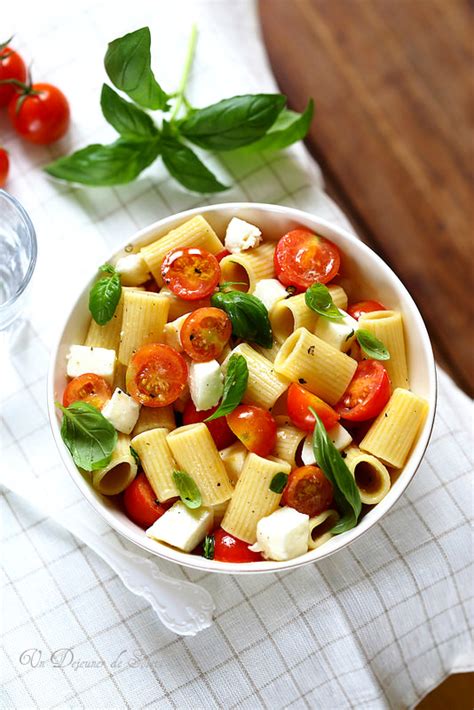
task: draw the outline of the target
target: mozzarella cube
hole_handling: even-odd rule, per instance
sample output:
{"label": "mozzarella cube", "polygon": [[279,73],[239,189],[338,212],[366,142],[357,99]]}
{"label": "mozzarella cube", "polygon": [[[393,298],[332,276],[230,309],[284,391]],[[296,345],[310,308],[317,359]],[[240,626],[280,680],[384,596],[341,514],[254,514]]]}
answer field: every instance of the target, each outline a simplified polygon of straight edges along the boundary
{"label": "mozzarella cube", "polygon": [[102,414],[114,427],[118,431],[129,435],[137,422],[140,410],[140,405],[130,396],[117,387],[114,392],[111,398],[105,405],[102,410]]}
{"label": "mozzarella cube", "polygon": [[208,362],[191,362],[189,369],[189,385],[191,398],[195,406],[197,411],[208,410],[217,404],[223,393],[223,377],[219,363],[215,359]]}
{"label": "mozzarella cube", "polygon": [[261,231],[258,227],[238,218],[232,218],[227,227],[225,239],[225,248],[232,253],[237,253],[258,246],[262,240]]}
{"label": "mozzarella cube", "polygon": [[72,378],[76,377],[82,374],[91,373],[101,376],[112,385],[114,376],[116,357],[115,350],[81,345],[71,345],[67,357],[67,375]]}
{"label": "mozzarella cube", "polygon": [[182,501],[178,501],[165,512],[146,532],[147,536],[158,541],[164,542],[185,552],[191,552],[213,528],[213,509],[202,507],[195,509],[189,509]]}
{"label": "mozzarella cube", "polygon": [[300,556],[308,551],[309,529],[309,516],[301,513],[290,507],[283,507],[278,509],[270,515],[261,519],[257,525],[257,541],[250,549],[254,551],[260,551],[265,558],[277,561],[285,561]]}
{"label": "mozzarella cube", "polygon": [[[352,442],[352,438],[348,431],[337,422],[327,433],[332,442],[338,451],[345,449]],[[310,465],[315,463],[315,459],[312,446],[313,434],[308,434],[305,439],[301,453],[301,458],[304,465]]]}
{"label": "mozzarella cube", "polygon": [[170,322],[166,323],[163,329],[164,340],[166,344],[179,352],[183,351],[180,334],[182,326],[190,314],[191,313],[187,313]]}
{"label": "mozzarella cube", "polygon": [[342,352],[347,352],[350,348],[356,336],[356,332],[359,326],[357,321],[350,316],[343,310],[339,309],[342,316],[340,321],[331,320],[323,316],[319,317],[314,332],[320,338]]}
{"label": "mozzarella cube", "polygon": [[132,254],[119,258],[115,266],[116,271],[120,274],[122,286],[134,286],[139,285],[147,281],[150,277],[149,269],[143,257],[139,254]]}
{"label": "mozzarella cube", "polygon": [[288,293],[282,284],[277,279],[265,279],[258,281],[258,282],[252,295],[260,299],[269,312],[277,302],[288,297]]}

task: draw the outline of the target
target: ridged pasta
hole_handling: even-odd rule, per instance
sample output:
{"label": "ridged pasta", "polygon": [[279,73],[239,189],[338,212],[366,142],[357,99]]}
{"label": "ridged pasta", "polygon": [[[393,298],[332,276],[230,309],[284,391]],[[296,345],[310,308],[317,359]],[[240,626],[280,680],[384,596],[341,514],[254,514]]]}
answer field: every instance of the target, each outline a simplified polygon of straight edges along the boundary
{"label": "ridged pasta", "polygon": [[348,297],[344,289],[339,285],[329,285],[328,288],[333,301],[337,308],[344,310],[347,310],[348,301]]}
{"label": "ridged pasta", "polygon": [[139,456],[145,474],[157,498],[160,502],[178,496],[178,492],[173,479],[173,473],[178,467],[167,442],[168,429],[164,428],[155,428],[143,432],[133,437],[131,444]]}
{"label": "ridged pasta", "polygon": [[287,417],[283,415],[275,416],[278,425],[275,446],[272,453],[277,458],[288,462],[292,468],[296,466],[296,454],[302,442],[306,437],[307,433],[290,424]]}
{"label": "ridged pasta", "polygon": [[374,456],[368,453],[362,451],[356,446],[349,446],[344,452],[346,465],[354,476],[356,484],[360,494],[361,502],[368,505],[375,505],[383,499],[390,489],[391,485],[391,481],[389,473],[385,465]]}
{"label": "ridged pasta", "polygon": [[406,389],[396,388],[388,403],[373,423],[359,445],[360,449],[374,455],[388,465],[397,468],[403,467],[411,449],[426,418],[428,411],[428,404],[425,400]]}
{"label": "ridged pasta", "polygon": [[249,404],[254,404],[265,409],[270,409],[275,402],[288,387],[289,383],[285,378],[277,374],[272,363],[246,343],[242,343],[232,350],[234,354],[240,354],[246,359],[249,375],[247,388],[242,401]]}
{"label": "ridged pasta", "polygon": [[312,333],[317,322],[318,316],[315,312],[308,308],[305,302],[305,294],[303,293],[277,302],[270,313],[270,321],[274,337],[280,344],[286,340],[293,331],[303,326]]}
{"label": "ridged pasta", "polygon": [[124,302],[124,290],[122,290],[122,294],[114,314],[109,322],[101,327],[92,317],[84,344],[91,347],[98,347],[115,350],[117,353],[120,342],[120,336],[122,325]]}
{"label": "ridged pasta", "polygon": [[124,491],[134,479],[137,473],[137,464],[130,450],[130,436],[119,433],[117,443],[112,455],[111,460],[107,466],[92,473],[92,484],[94,488],[104,495],[115,495]]}
{"label": "ridged pasta", "polygon": [[398,387],[403,388],[409,388],[409,383],[408,372],[402,314],[397,311],[376,311],[362,315],[359,320],[359,327],[370,332],[384,344],[390,353],[390,358],[383,363],[389,375],[393,389]]}
{"label": "ridged pasta", "polygon": [[[258,281],[265,279],[272,278],[274,274],[274,265],[273,261],[274,245],[267,243],[258,247],[239,253],[229,255],[223,258],[220,263],[222,281],[226,282],[236,282],[234,289],[251,293],[253,292]],[[239,285],[238,282],[244,282],[245,285]]]}
{"label": "ridged pasta", "polygon": [[227,472],[230,482],[235,485],[242,471],[249,450],[239,441],[219,451],[219,454],[223,462]]}
{"label": "ridged pasta", "polygon": [[306,388],[330,404],[336,403],[341,397],[352,378],[357,367],[357,362],[309,332],[306,328],[299,328],[286,339],[274,362],[275,371],[279,374],[294,382],[299,382]]}
{"label": "ridged pasta", "polygon": [[152,343],[163,342],[163,329],[168,317],[169,303],[167,299],[153,292],[131,290],[124,293],[124,306],[122,328],[118,359],[123,364],[128,365],[131,358],[141,346]]}
{"label": "ridged pasta", "polygon": [[280,460],[263,458],[250,452],[246,459],[244,467],[236,485],[235,490],[221,524],[224,530],[234,536],[251,544],[256,541],[256,530],[258,521],[265,516],[269,515],[277,509],[281,499],[281,493],[275,493],[270,490],[270,485],[275,475],[280,472],[290,474],[291,466],[286,462]]}
{"label": "ridged pasta", "polygon": [[112,391],[115,391],[116,388],[120,388],[123,392],[127,392],[126,385],[126,375],[127,367],[119,362],[116,363],[113,385]]}
{"label": "ridged pasta", "polygon": [[253,347],[255,350],[271,362],[275,362],[274,361],[277,355],[281,346],[279,342],[273,340],[273,344],[271,348],[265,348],[259,345],[254,344]]}
{"label": "ridged pasta", "polygon": [[133,430],[132,435],[135,436],[147,431],[158,428],[164,428],[170,431],[174,430],[176,426],[174,411],[172,405],[161,407],[151,407],[141,406],[140,413],[137,422]]}
{"label": "ridged pasta", "polygon": [[194,301],[187,301],[179,297],[166,287],[162,287],[159,292],[159,295],[167,298],[169,303],[168,321],[172,321],[186,314],[188,314],[199,308],[208,307],[210,306],[210,299],[202,299]]}
{"label": "ridged pasta", "polygon": [[340,517],[338,511],[330,509],[325,511],[309,520],[309,529],[308,546],[310,550],[315,549],[330,540],[332,536],[330,531],[338,521]]}

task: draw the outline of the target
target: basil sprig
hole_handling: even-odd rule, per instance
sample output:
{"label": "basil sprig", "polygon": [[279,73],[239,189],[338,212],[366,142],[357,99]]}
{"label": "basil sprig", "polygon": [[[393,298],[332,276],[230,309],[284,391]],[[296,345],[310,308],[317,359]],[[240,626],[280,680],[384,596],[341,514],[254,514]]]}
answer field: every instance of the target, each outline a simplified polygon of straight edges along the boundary
{"label": "basil sprig", "polygon": [[273,344],[273,337],[267,309],[263,303],[257,297],[238,291],[218,292],[212,295],[211,300],[212,305],[225,311],[231,320],[233,335],[259,345],[265,348],[271,348]]}
{"label": "basil sprig", "polygon": [[356,333],[356,338],[363,352],[370,358],[378,360],[386,360],[390,359],[390,353],[383,343],[367,330],[363,329],[358,329]]}
{"label": "basil sprig", "polygon": [[244,357],[239,354],[233,354],[229,359],[226,373],[224,383],[223,395],[218,409],[203,421],[211,421],[228,414],[234,410],[239,405],[246,390],[249,376],[247,363]]}
{"label": "basil sprig", "polygon": [[98,268],[102,272],[108,274],[96,282],[90,291],[89,298],[89,309],[96,323],[103,326],[111,320],[115,312],[117,306],[120,300],[122,288],[119,274],[111,264],[105,264]]}
{"label": "basil sprig", "polygon": [[355,480],[340,454],[329,437],[321,420],[314,409],[310,407],[310,411],[315,417],[316,422],[313,435],[313,450],[316,461],[333,486],[335,503],[341,514],[340,519],[331,530],[331,534],[339,534],[355,527],[361,511],[361,501],[359,491],[356,485]]}
{"label": "basil sprig", "polygon": [[[160,156],[168,172],[188,190],[201,193],[215,193],[228,188],[208,168],[189,145],[194,144],[205,150],[219,152],[241,149],[257,151],[282,149],[303,138],[309,129],[313,113],[313,104],[311,100],[303,114],[285,109],[286,97],[280,94],[246,94],[227,98],[202,108],[192,107],[186,97],[186,87],[195,51],[197,32],[193,26],[181,81],[177,90],[169,93],[159,85],[151,68],[151,39],[149,27],[143,27],[114,40],[109,44],[104,60],[107,75],[116,89],[127,96],[122,96],[105,83],[102,88],[100,104],[104,116],[120,136],[111,145],[93,144],[49,164],[45,169],[48,174],[62,180],[94,186],[112,186],[130,182]],[[157,124],[145,109],[161,111]]]}
{"label": "basil sprig", "polygon": [[273,477],[269,487],[271,491],[278,494],[282,493],[288,481],[288,474],[281,472],[277,472]]}
{"label": "basil sprig", "polygon": [[193,509],[199,508],[202,503],[202,498],[198,487],[192,477],[182,471],[173,471],[173,479],[178,490],[179,495],[182,501],[188,508]]}
{"label": "basil sprig", "polygon": [[211,535],[206,535],[203,544],[203,556],[207,559],[214,559],[215,539],[213,534],[209,534]]}
{"label": "basil sprig", "polygon": [[64,413],[61,428],[61,436],[66,446],[69,450],[77,466],[87,471],[94,471],[105,467],[110,461],[117,442],[117,432],[110,422],[103,416],[99,410],[91,405],[81,401],[73,403],[66,408],[56,402],[56,406]]}
{"label": "basil sprig", "polygon": [[343,316],[334,303],[329,289],[323,284],[319,283],[313,283],[307,290],[305,294],[305,302],[306,306],[320,315],[331,320],[340,320]]}

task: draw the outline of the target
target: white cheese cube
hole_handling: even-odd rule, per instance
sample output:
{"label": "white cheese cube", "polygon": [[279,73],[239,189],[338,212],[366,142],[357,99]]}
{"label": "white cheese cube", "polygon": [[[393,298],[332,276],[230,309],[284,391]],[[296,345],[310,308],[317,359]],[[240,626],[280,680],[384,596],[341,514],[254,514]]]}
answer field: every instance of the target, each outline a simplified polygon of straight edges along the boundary
{"label": "white cheese cube", "polygon": [[134,286],[139,285],[147,281],[150,277],[149,270],[145,261],[140,254],[132,254],[119,258],[115,266],[116,271],[120,274],[122,286]]}
{"label": "white cheese cube", "polygon": [[356,336],[356,332],[359,326],[357,321],[350,316],[344,311],[339,309],[343,319],[338,321],[332,320],[322,316],[319,317],[315,328],[314,333],[323,340],[330,344],[337,349],[343,352],[347,352],[350,348]]}
{"label": "white cheese cube", "polygon": [[183,351],[180,335],[181,329],[185,321],[191,313],[187,313],[170,322],[166,323],[163,329],[164,343],[173,348],[179,352]]}
{"label": "white cheese cube", "polygon": [[[348,431],[337,422],[328,432],[328,435],[334,445],[338,451],[341,451],[351,444],[352,438]],[[312,446],[313,434],[308,434],[305,439],[301,453],[301,458],[304,465],[311,465],[315,463],[315,459]]]}
{"label": "white cheese cube", "polygon": [[260,299],[270,313],[275,303],[288,297],[288,293],[282,284],[277,279],[265,279],[258,281],[252,296],[253,295]]}
{"label": "white cheese cube", "polygon": [[260,551],[265,558],[277,561],[284,561],[300,556],[308,551],[309,527],[309,516],[301,513],[290,507],[283,507],[278,509],[270,515],[261,519],[257,525],[257,541],[250,549],[254,551]]}
{"label": "white cheese cube", "polygon": [[203,507],[195,509],[189,509],[182,501],[178,501],[165,512],[146,532],[147,536],[158,541],[164,542],[185,552],[191,552],[204,538],[212,530],[214,514],[212,509]]}
{"label": "white cheese cube", "polygon": [[67,358],[67,375],[72,378],[87,373],[93,373],[102,377],[112,384],[114,376],[116,357],[115,350],[81,345],[71,345]]}
{"label": "white cheese cube", "polygon": [[140,410],[140,405],[130,396],[117,387],[114,392],[111,399],[105,405],[102,410],[103,415],[114,427],[118,431],[129,435],[137,422]]}
{"label": "white cheese cube", "polygon": [[227,227],[225,239],[225,248],[232,253],[237,253],[258,246],[262,240],[261,232],[258,227],[238,218],[232,218]]}
{"label": "white cheese cube", "polygon": [[219,363],[215,359],[208,362],[192,362],[189,367],[189,385],[191,397],[197,411],[208,410],[217,404],[223,393],[223,377]]}

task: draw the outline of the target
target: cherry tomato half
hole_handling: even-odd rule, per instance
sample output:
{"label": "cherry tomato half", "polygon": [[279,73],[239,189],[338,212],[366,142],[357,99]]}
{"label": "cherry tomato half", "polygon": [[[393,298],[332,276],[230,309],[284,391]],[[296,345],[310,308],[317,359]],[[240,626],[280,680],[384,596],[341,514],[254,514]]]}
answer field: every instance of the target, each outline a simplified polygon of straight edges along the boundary
{"label": "cherry tomato half", "polygon": [[347,313],[352,317],[357,320],[363,315],[375,311],[386,310],[385,306],[378,302],[373,300],[369,300],[356,303],[352,305],[347,309]]}
{"label": "cherry tomato half", "polygon": [[250,551],[248,543],[237,538],[231,535],[221,528],[214,532],[214,560],[225,562],[241,563],[259,561],[263,559],[260,553]]}
{"label": "cherry tomato half", "polygon": [[215,256],[203,249],[193,247],[189,248],[177,248],[172,250],[165,256],[161,268],[162,277],[165,285],[175,294],[185,300],[196,300],[204,298],[212,294],[219,281],[220,275],[220,269],[219,264]]}
{"label": "cherry tomato half", "polygon": [[67,407],[74,402],[79,401],[85,402],[101,410],[107,402],[112,396],[111,388],[104,378],[93,373],[86,373],[76,377],[70,381],[65,389],[63,396],[63,406]]}
{"label": "cherry tomato half", "polygon": [[275,446],[277,425],[275,420],[269,412],[259,407],[250,405],[239,405],[234,411],[227,415],[227,421],[230,428],[247,449],[252,452],[264,457],[268,456]]}
{"label": "cherry tomato half", "polygon": [[[236,439],[236,437],[227,424],[226,417],[222,416],[214,420],[205,423],[209,430],[216,445],[219,450],[230,446]],[[205,411],[197,411],[193,402],[189,400],[186,405],[183,414],[183,425],[187,425],[204,421],[209,416],[217,410],[217,406]]]}
{"label": "cherry tomato half", "polygon": [[306,431],[310,432],[314,431],[315,417],[309,410],[309,406],[314,409],[322,421],[324,426],[327,430],[331,429],[339,420],[340,416],[333,408],[321,399],[298,384],[292,383],[288,389],[287,404],[287,408],[288,414],[295,426]]}
{"label": "cherry tomato half", "polygon": [[379,361],[368,359],[359,363],[352,380],[339,402],[335,405],[335,409],[343,419],[354,421],[365,421],[378,415],[390,398],[391,388],[390,380],[385,368]]}
{"label": "cherry tomato half", "polygon": [[[26,82],[27,76],[27,70],[24,62],[20,55],[9,46],[5,46],[0,51],[0,81],[13,79],[22,83]],[[10,101],[17,91],[13,84],[0,84],[0,106],[7,106]]]}
{"label": "cherry tomato half", "polygon": [[304,514],[314,517],[330,507],[333,499],[333,487],[330,481],[326,477],[321,469],[313,465],[309,465],[295,469],[290,473],[287,484],[283,492],[281,504],[291,507]]}
{"label": "cherry tomato half", "polygon": [[220,309],[212,307],[198,309],[189,315],[181,328],[180,335],[182,346],[187,355],[196,362],[205,362],[218,358],[222,353],[232,333],[232,324],[226,313]]}
{"label": "cherry tomato half", "polygon": [[187,365],[182,355],[169,346],[161,344],[150,344],[142,347],[135,353],[127,369],[126,378],[127,389],[129,393],[137,402],[150,407],[161,407],[171,404],[183,393],[187,380]]}
{"label": "cherry tomato half", "polygon": [[160,504],[145,474],[141,471],[126,489],[123,495],[123,501],[126,512],[129,518],[138,525],[145,529],[149,527],[161,517],[177,499],[175,498]]}
{"label": "cherry tomato half", "polygon": [[327,283],[337,275],[340,265],[340,256],[338,248],[330,241],[306,229],[295,229],[284,235],[279,241],[274,253],[274,263],[277,277],[283,285],[296,287],[299,291],[304,291],[314,283]]}
{"label": "cherry tomato half", "polygon": [[52,143],[63,137],[68,130],[70,119],[70,111],[68,101],[62,92],[55,86],[45,83],[34,84],[23,93],[17,93],[10,101],[8,107],[9,118],[16,131],[20,136],[33,143],[44,145]]}
{"label": "cherry tomato half", "polygon": [[5,184],[8,176],[9,168],[9,159],[8,152],[4,149],[0,147],[0,187],[3,187]]}

